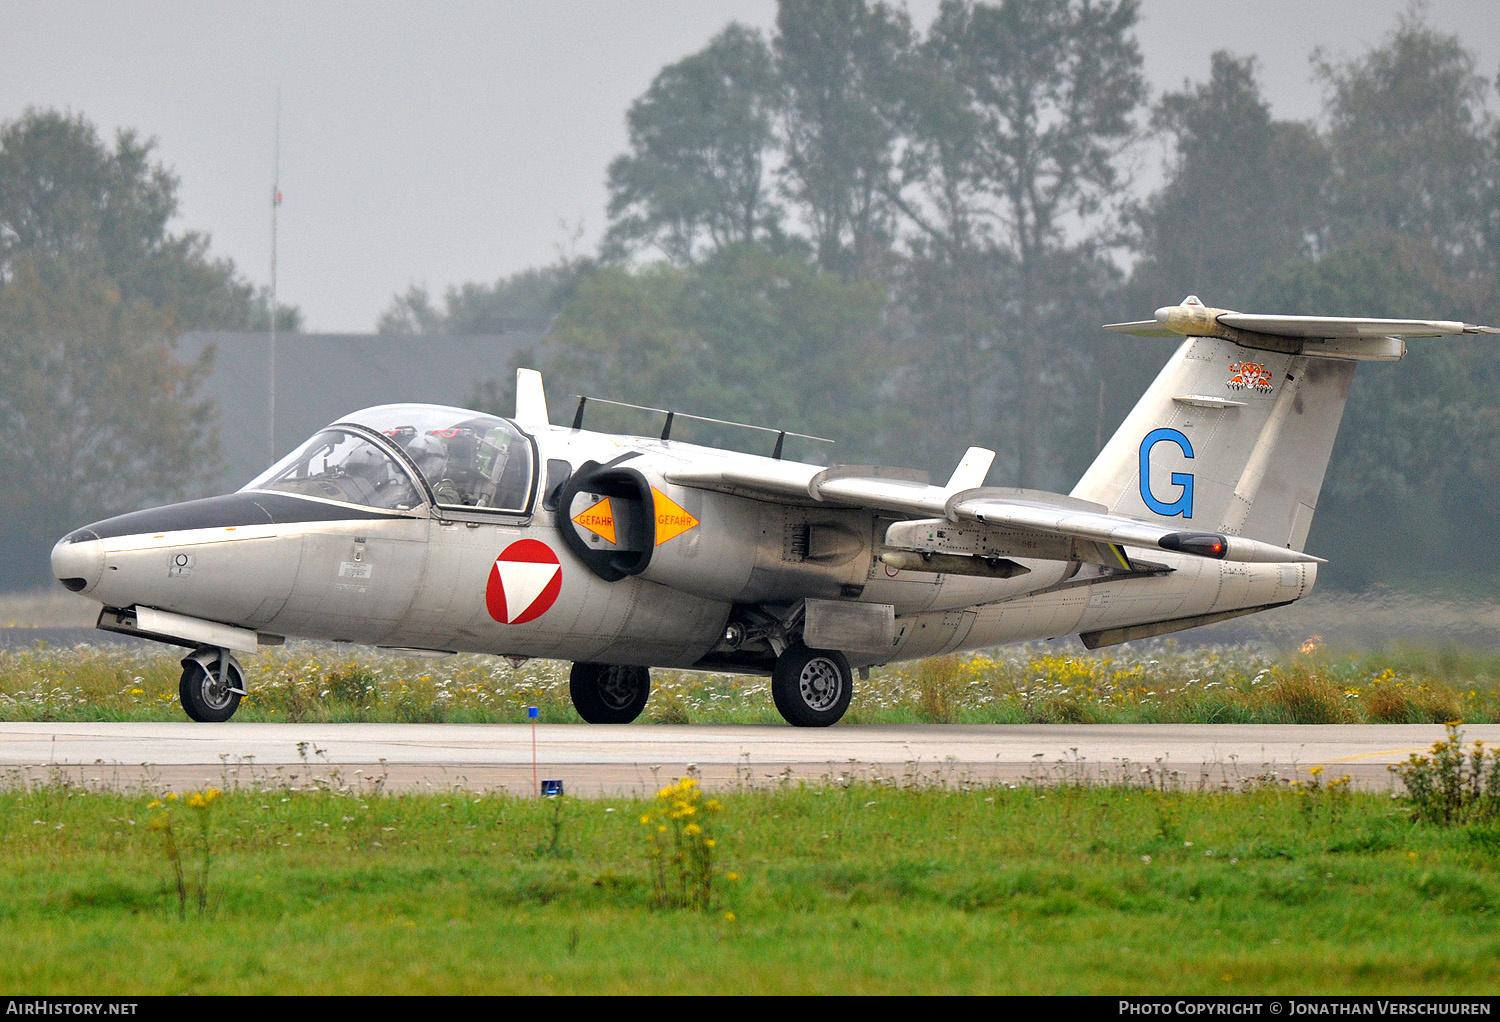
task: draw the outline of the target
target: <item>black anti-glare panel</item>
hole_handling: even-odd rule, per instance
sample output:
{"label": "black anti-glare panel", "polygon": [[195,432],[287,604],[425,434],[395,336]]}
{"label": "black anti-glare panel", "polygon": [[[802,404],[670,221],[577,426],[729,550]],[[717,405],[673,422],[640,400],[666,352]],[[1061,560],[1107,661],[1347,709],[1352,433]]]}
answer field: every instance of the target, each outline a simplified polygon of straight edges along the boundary
{"label": "black anti-glare panel", "polygon": [[223,495],[124,514],[95,523],[69,534],[63,542],[209,528],[226,528],[256,525],[335,521],[381,520],[413,517],[396,513],[359,509],[281,494],[258,492]]}

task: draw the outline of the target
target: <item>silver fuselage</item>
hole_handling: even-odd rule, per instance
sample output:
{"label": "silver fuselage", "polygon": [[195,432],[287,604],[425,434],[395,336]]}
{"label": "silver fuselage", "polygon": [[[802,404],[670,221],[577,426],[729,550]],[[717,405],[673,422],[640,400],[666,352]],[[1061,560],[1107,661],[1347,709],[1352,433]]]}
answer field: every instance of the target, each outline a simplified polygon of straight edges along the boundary
{"label": "silver fuselage", "polygon": [[[682,466],[767,464],[771,459],[672,442],[549,427],[536,431],[532,494],[525,513],[439,508],[431,496],[410,510],[376,510],[333,500],[255,490],[108,519],[68,535],[53,551],[53,570],[65,583],[109,608],[151,608],[253,632],[263,644],[291,637],[415,650],[470,652],[650,666],[764,670],[769,655],[728,642],[725,629],[749,608],[763,616],[783,614],[811,599],[893,607],[894,631],[881,647],[846,650],[857,667],[1000,644],[1285,603],[1307,594],[1315,579],[1315,565],[1239,563],[1149,551],[1161,574],[1120,578],[1076,562],[1018,559],[1030,571],[1008,579],[893,569],[880,560],[886,529],[900,517],[806,500],[775,501],[673,484],[669,477]],[[545,506],[559,476],[584,464],[613,462],[628,454],[628,464],[695,523],[657,543],[645,571],[609,582],[586,567],[561,533],[593,497],[586,494],[566,508]],[[535,615],[496,613],[492,597],[498,559],[527,539],[544,545],[559,565],[552,583],[534,600]],[[776,461],[777,470],[818,469]]]}

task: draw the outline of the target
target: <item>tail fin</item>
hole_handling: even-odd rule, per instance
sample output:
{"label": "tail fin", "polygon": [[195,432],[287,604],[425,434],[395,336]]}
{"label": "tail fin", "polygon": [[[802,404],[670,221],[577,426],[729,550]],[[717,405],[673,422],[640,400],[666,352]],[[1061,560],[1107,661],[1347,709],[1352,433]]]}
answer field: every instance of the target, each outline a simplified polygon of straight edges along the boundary
{"label": "tail fin", "polygon": [[1497,331],[1456,322],[1253,316],[1206,308],[1193,296],[1180,306],[1158,310],[1155,321],[1111,325],[1106,329],[1135,333],[1186,335],[1185,340],[1073,490],[1071,495],[1106,505],[1113,512],[1157,522],[1180,518],[1201,530],[1242,536],[1302,551],[1358,361],[1400,359],[1406,351],[1401,337]]}

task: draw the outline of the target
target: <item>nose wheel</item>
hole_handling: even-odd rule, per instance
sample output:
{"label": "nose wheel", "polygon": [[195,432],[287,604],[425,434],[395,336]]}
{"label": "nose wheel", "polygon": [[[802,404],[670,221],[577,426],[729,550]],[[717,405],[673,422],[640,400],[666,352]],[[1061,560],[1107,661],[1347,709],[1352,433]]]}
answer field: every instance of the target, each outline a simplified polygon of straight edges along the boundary
{"label": "nose wheel", "polygon": [[772,694],[777,709],[788,723],[802,727],[826,727],[838,722],[847,710],[852,696],[852,672],[847,659],[841,652],[811,649],[799,643],[786,649],[774,664],[772,671]]}
{"label": "nose wheel", "polygon": [[233,716],[246,692],[244,670],[234,656],[227,650],[208,647],[199,649],[182,661],[183,670],[179,687],[180,700],[186,713],[192,720],[200,722],[225,722]]}

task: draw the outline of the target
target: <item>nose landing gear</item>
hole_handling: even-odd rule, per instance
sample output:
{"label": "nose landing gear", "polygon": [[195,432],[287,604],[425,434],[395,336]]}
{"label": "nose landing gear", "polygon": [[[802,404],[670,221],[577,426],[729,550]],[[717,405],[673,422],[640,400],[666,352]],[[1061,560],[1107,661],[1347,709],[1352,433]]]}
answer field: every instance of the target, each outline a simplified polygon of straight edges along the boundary
{"label": "nose landing gear", "polygon": [[183,671],[179,687],[179,694],[184,710],[192,720],[200,722],[225,722],[233,716],[246,692],[244,670],[229,650],[213,647],[201,647],[182,660]]}

